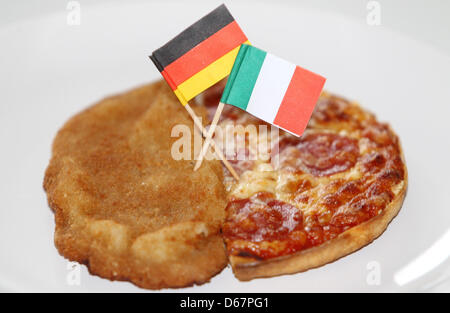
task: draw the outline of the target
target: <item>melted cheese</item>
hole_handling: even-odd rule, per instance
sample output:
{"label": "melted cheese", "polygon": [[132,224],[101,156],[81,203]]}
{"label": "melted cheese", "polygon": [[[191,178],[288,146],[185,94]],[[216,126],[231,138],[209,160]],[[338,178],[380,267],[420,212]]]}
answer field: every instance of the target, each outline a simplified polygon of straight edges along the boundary
{"label": "melted cheese", "polygon": [[230,196],[238,198],[248,198],[255,194],[259,192],[266,192],[275,193],[277,185],[277,172],[273,171],[270,164],[264,163],[257,165],[255,170],[251,171],[247,171],[242,174],[238,183],[234,187],[231,191]]}

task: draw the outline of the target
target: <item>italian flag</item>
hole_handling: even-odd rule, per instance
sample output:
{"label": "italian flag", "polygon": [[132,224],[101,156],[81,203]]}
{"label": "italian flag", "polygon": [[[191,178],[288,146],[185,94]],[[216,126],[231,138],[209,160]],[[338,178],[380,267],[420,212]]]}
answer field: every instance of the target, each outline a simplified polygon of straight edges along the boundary
{"label": "italian flag", "polygon": [[325,78],[252,46],[243,44],[239,51],[221,99],[222,102],[238,107],[261,119],[300,137],[305,130],[325,82]]}

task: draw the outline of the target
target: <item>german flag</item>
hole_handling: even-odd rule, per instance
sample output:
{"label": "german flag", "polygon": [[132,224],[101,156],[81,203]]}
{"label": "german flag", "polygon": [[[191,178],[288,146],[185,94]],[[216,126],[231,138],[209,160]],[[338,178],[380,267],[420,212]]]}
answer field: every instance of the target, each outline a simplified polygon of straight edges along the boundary
{"label": "german flag", "polygon": [[184,106],[190,100],[205,90],[230,74],[241,44],[249,43],[247,38],[225,5],[221,5],[188,28],[166,44],[151,54],[150,58],[173,90],[180,101]]}

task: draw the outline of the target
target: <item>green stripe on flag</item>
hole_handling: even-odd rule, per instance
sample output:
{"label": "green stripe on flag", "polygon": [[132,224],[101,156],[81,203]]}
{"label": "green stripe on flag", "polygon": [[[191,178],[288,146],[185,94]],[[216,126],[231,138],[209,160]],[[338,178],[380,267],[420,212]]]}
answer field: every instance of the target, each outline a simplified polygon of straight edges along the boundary
{"label": "green stripe on flag", "polygon": [[226,103],[230,92],[236,77],[238,73],[243,60],[249,46],[250,45],[242,44],[237,55],[230,74],[228,78],[227,83],[225,87],[221,98],[221,102]]}
{"label": "green stripe on flag", "polygon": [[221,102],[233,105],[245,110],[246,110],[249,101],[261,68],[266,56],[266,52],[251,46],[243,44],[237,56],[226,86],[222,96]]}

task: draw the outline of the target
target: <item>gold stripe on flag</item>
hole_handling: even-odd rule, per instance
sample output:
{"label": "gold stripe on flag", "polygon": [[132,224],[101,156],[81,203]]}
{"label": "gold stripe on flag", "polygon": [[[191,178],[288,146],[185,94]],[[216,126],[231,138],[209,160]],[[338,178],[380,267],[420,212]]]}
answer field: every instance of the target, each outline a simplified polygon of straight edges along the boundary
{"label": "gold stripe on flag", "polygon": [[[197,95],[229,75],[233,66],[236,57],[239,51],[240,46],[238,46],[197,73],[179,85],[175,91],[175,93],[183,105],[186,105],[188,101],[195,97]],[[248,40],[244,44],[250,44]]]}

